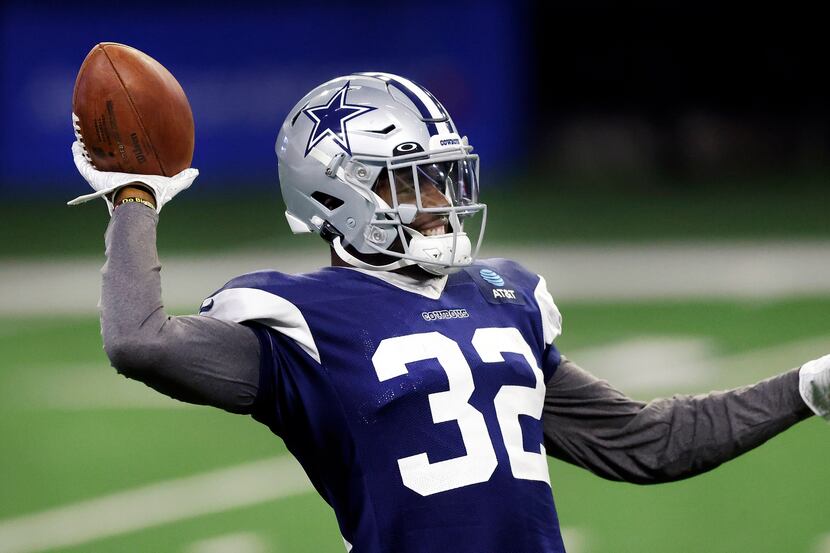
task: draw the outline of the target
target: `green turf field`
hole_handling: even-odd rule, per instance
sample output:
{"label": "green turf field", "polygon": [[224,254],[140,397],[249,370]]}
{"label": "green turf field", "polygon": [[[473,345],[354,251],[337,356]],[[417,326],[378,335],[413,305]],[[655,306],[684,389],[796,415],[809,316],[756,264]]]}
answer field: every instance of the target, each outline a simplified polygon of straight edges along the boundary
{"label": "green turf field", "polygon": [[[86,318],[0,319],[0,444],[0,536],[14,528],[41,528],[15,549],[0,537],[0,551],[39,551],[38,540],[50,538],[34,518],[18,518],[65,506],[80,510],[79,503],[157,483],[170,490],[187,477],[237,467],[250,468],[252,462],[287,455],[282,442],[252,420],[203,407],[181,406],[115,374],[102,352],[97,319]],[[813,418],[738,460],[693,480],[648,488],[608,482],[557,461],[551,462],[551,479],[566,537],[576,552],[716,552],[825,553],[830,550],[830,519],[826,514],[830,475],[830,426]],[[716,358],[743,359],[742,363],[729,362],[697,384],[677,391],[696,392],[760,379],[803,361],[819,344],[830,341],[826,320],[830,297],[771,302],[669,302],[560,305],[565,318],[565,332],[558,344],[566,354],[638,338],[698,338],[709,343]],[[93,519],[85,542],[50,550],[78,552],[150,552],[323,553],[344,551],[331,510],[311,491],[263,500],[243,496],[235,508],[201,515],[184,516],[103,538],[109,518]],[[155,502],[130,496],[132,502],[112,502],[104,512],[115,520],[166,512],[172,500]],[[201,495],[192,491],[176,500],[199,505]],[[631,393],[643,398],[653,392],[638,387]],[[258,487],[266,489],[275,483],[265,478]],[[606,367],[586,367],[602,374]]]}

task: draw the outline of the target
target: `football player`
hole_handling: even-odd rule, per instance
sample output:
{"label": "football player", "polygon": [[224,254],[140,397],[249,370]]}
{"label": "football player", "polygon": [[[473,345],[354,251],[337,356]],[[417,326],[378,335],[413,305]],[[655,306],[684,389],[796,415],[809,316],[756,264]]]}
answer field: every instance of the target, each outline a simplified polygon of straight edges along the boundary
{"label": "football player", "polygon": [[381,73],[361,73],[337,78],[312,89],[287,115],[275,145],[288,226],[296,233],[318,233],[330,246],[332,266],[298,276],[267,270],[235,277],[202,303],[199,315],[171,317],[163,309],[155,231],[162,206],[197,177],[193,168],[170,178],[97,172],[77,142],[73,145],[75,164],[95,191],[84,198],[103,197],[111,207],[101,301],[103,345],[115,369],[177,399],[250,415],[277,434],[301,463],[320,495],[332,506],[348,549],[355,553],[466,552],[542,553],[564,551],[548,475],[547,454],[583,467],[604,478],[644,484],[672,481],[702,473],[755,447],[813,413],[830,417],[830,357],[821,358],[760,383],[732,391],[636,402],[579,367],[555,347],[562,319],[542,277],[507,259],[476,259],[478,247],[465,232],[465,223],[485,216],[486,206],[479,201],[478,160],[441,103],[424,88],[403,77]]}

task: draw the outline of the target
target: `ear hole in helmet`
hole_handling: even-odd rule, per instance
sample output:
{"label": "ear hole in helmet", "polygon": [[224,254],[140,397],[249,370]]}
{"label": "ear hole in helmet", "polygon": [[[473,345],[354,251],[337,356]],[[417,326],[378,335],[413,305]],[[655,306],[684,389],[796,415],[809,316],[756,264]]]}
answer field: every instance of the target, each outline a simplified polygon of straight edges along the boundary
{"label": "ear hole in helmet", "polygon": [[316,191],[310,195],[313,199],[322,205],[328,210],[332,211],[343,205],[344,201],[326,193],[320,191]]}

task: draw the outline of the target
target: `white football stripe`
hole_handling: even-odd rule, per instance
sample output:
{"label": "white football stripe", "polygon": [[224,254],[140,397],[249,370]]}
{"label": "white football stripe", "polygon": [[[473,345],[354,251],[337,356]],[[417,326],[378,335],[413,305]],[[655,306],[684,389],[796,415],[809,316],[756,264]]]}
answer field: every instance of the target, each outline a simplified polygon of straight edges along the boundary
{"label": "white football stripe", "polygon": [[830,553],[830,533],[827,533],[820,536],[819,537],[816,542],[815,553]]}
{"label": "white football stripe", "polygon": [[287,456],[263,460],[184,478],[162,482],[0,522],[0,553],[28,553],[61,547],[69,547],[150,527],[303,494],[313,489],[303,470],[293,458]]}
{"label": "white football stripe", "polygon": [[[752,242],[662,242],[655,244],[524,246],[485,245],[481,257],[508,257],[545,276],[550,289],[557,300],[597,302],[638,299],[771,299],[830,294],[830,241]],[[101,281],[100,274],[102,260],[96,257],[61,260],[0,260],[0,316],[50,316],[70,314],[98,314]],[[166,256],[163,271],[165,305],[190,311],[221,284],[242,273],[263,269],[274,255],[274,251],[253,249],[216,256]],[[316,270],[330,263],[328,248],[314,248],[309,241],[307,251],[288,251],[280,253],[279,266],[283,273],[297,273]]]}
{"label": "white football stripe", "polygon": [[272,550],[265,541],[254,533],[247,532],[224,535],[194,542],[185,551],[185,553],[267,553]]}

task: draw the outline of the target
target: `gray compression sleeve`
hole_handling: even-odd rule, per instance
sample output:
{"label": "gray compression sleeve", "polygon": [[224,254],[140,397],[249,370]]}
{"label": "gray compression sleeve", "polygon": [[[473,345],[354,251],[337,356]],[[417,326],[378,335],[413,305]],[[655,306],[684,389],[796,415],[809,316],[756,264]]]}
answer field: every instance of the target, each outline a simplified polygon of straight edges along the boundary
{"label": "gray compression sleeve", "polygon": [[255,400],[259,383],[259,341],[251,329],[243,325],[200,316],[171,317],[165,313],[161,296],[160,264],[156,249],[157,213],[140,203],[121,204],[115,209],[106,234],[106,262],[102,271],[101,320],[104,348],[113,366],[123,375],[141,381],[159,391],[182,401],[215,406],[235,413],[249,413]]}
{"label": "gray compression sleeve", "polygon": [[606,382],[598,379],[564,357],[548,384],[543,417],[546,449],[550,455],[587,469],[604,478],[642,484],[668,482],[690,477],[712,469],[726,461],[754,448],[812,414],[799,395],[797,369],[744,388],[695,396],[676,396],[645,403],[632,400]]}

